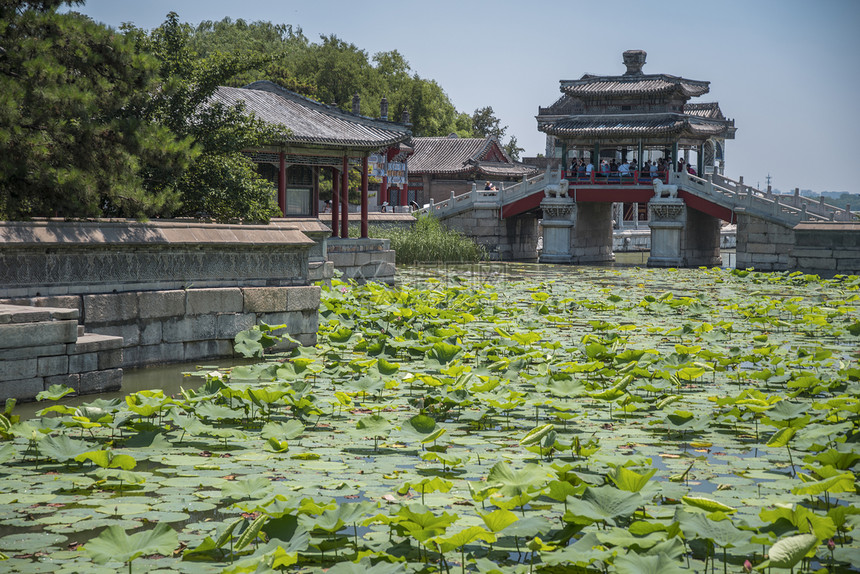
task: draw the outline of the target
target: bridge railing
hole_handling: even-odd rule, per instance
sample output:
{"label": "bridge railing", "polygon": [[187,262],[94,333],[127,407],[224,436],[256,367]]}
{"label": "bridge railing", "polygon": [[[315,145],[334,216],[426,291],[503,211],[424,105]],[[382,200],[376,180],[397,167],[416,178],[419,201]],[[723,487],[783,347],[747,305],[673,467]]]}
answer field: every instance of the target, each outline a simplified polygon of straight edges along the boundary
{"label": "bridge railing", "polygon": [[741,208],[760,217],[791,225],[804,221],[854,221],[854,214],[849,210],[827,204],[823,198],[817,202],[800,200],[799,195],[789,196],[765,192],[744,184],[743,181],[735,181],[717,174],[710,174],[703,178],[677,171],[669,178],[680,187],[732,210]]}

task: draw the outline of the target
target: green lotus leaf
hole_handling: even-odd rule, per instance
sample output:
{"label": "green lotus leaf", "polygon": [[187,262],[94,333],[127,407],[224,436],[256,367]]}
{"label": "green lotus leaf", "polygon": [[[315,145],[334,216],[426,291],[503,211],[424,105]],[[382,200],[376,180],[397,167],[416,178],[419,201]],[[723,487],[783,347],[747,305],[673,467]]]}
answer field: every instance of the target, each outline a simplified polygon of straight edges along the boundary
{"label": "green lotus leaf", "polygon": [[617,466],[607,475],[618,489],[633,492],[640,492],[647,485],[649,480],[653,477],[657,470],[653,468],[644,474],[640,474],[624,466]]}
{"label": "green lotus leaf", "polygon": [[75,392],[73,388],[67,387],[63,385],[53,384],[46,390],[40,391],[36,396],[36,401],[49,400],[58,400],[67,395]]}
{"label": "green lotus leaf", "polygon": [[679,524],[687,540],[698,539],[709,540],[723,548],[731,548],[749,542],[752,533],[738,529],[729,518],[715,519],[708,515],[697,513],[688,513],[679,507],[675,514],[675,519]]}
{"label": "green lotus leaf", "polygon": [[291,419],[285,423],[279,422],[269,422],[265,424],[261,430],[260,436],[265,439],[291,440],[300,436],[305,432],[305,425],[295,419]]}
{"label": "green lotus leaf", "polygon": [[406,567],[404,563],[396,562],[392,563],[381,561],[374,564],[368,559],[363,559],[357,563],[349,562],[339,562],[327,570],[327,574],[402,574],[406,572]]}
{"label": "green lotus leaf", "polygon": [[92,446],[84,441],[73,439],[66,435],[59,435],[57,436],[47,436],[39,442],[39,450],[43,456],[61,462],[74,459],[78,456],[92,450]]}
{"label": "green lotus leaf", "polygon": [[507,462],[498,462],[492,468],[487,477],[487,485],[499,485],[502,496],[514,496],[540,489],[548,482],[552,475],[545,468],[540,465],[532,463],[527,464],[520,470],[513,469]]}
{"label": "green lotus leaf", "polygon": [[498,533],[519,520],[519,517],[511,511],[503,509],[498,509],[489,513],[479,513],[486,526],[494,533]]}
{"label": "green lotus leaf", "polygon": [[632,515],[644,502],[639,493],[623,491],[610,486],[587,487],[580,499],[569,497],[567,501],[567,512],[564,519],[568,520],[568,514],[574,517],[583,517],[592,521],[606,521],[614,524],[619,519],[624,519]]}
{"label": "green lotus leaf", "polygon": [[792,568],[819,544],[818,538],[813,534],[800,534],[782,539],[776,542],[768,551],[768,566],[776,568]]}
{"label": "green lotus leaf", "polygon": [[497,541],[494,534],[479,526],[470,526],[452,535],[445,537],[437,537],[431,540],[439,545],[442,552],[446,552],[460,548],[477,540],[481,540],[491,544]]}
{"label": "green lotus leaf", "polygon": [[621,574],[680,574],[688,571],[679,561],[664,554],[660,554],[655,556],[644,556],[633,553],[628,553],[615,559],[613,563],[617,572]]}
{"label": "green lotus leaf", "polygon": [[711,512],[722,512],[727,514],[731,514],[737,512],[737,509],[708,498],[693,496],[684,496],[681,500],[685,504]]}
{"label": "green lotus leaf", "polygon": [[237,500],[246,499],[260,499],[271,493],[273,489],[271,482],[267,479],[263,477],[252,477],[250,478],[227,482],[221,489],[222,494],[225,498]]}
{"label": "green lotus leaf", "polygon": [[111,561],[129,562],[142,555],[155,554],[170,555],[178,543],[177,533],[167,524],[159,523],[153,529],[129,535],[122,528],[114,526],[109,527],[87,543],[84,548],[89,556],[98,564],[104,564]]}

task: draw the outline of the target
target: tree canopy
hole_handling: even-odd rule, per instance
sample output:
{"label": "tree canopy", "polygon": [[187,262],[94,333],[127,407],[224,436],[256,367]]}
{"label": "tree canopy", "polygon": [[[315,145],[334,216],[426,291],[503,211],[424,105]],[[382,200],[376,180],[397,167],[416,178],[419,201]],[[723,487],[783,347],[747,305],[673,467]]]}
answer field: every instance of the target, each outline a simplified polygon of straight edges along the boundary
{"label": "tree canopy", "polygon": [[[389,119],[396,122],[408,110],[415,136],[503,137],[506,130],[489,105],[470,114],[458,112],[439,83],[416,74],[398,50],[372,54],[331,34],[311,43],[298,26],[238,20],[205,21],[195,27],[180,22],[178,14],[170,13],[160,27],[148,32],[129,25],[115,31],[73,11],[59,12],[59,8],[83,3],[78,0],[6,0],[0,4],[0,219],[24,219],[37,216],[84,217],[109,216],[134,218],[184,216],[211,218],[220,221],[265,221],[276,212],[273,184],[257,175],[254,164],[241,152],[272,141],[283,128],[264,125],[242,109],[210,104],[218,85],[241,86],[264,78],[303,95],[350,110],[354,93],[360,95],[363,115],[379,117],[382,97],[388,98]],[[520,150],[513,137],[504,147],[515,160]]]}

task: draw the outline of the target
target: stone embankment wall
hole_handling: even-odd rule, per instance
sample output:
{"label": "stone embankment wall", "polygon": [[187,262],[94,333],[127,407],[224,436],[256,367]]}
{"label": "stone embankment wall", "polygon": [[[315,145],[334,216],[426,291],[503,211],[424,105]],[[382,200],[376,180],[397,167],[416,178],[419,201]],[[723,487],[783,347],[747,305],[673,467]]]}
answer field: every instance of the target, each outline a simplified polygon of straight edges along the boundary
{"label": "stone embankment wall", "polygon": [[860,274],[860,223],[808,222],[799,223],[792,228],[741,213],[738,218],[737,245],[737,268],[753,268],[763,271],[775,271],[796,270],[828,277],[839,274]]}
{"label": "stone embankment wall", "polygon": [[476,243],[485,246],[491,260],[508,261],[512,260],[527,261],[536,261],[539,232],[536,213],[527,213],[501,221],[498,205],[492,203],[482,204],[477,202],[473,208],[446,218],[442,222],[448,228],[459,232],[474,239]]}
{"label": "stone embankment wall", "polygon": [[[261,321],[274,325],[287,324],[286,331],[305,345],[315,344],[320,290],[309,281],[309,254],[320,250],[319,244],[288,221],[269,226],[217,225],[181,221],[97,221],[75,222],[44,220],[26,223],[0,222],[0,304],[72,310],[75,324],[84,326],[84,338],[92,334],[121,339],[120,362],[110,369],[231,356],[234,334]],[[6,348],[4,361],[27,360],[30,345]],[[70,364],[85,360],[71,358],[77,353],[67,347]],[[0,375],[0,380],[24,380]],[[60,344],[46,340],[42,347]],[[324,258],[324,248],[314,259]]]}
{"label": "stone embankment wall", "polygon": [[32,400],[40,392],[56,384],[73,388],[79,394],[91,393],[119,389],[122,381],[122,338],[84,333],[78,322],[79,310],[45,307],[39,308],[0,304],[0,399]]}
{"label": "stone embankment wall", "polygon": [[794,229],[739,212],[737,224],[737,242],[736,265],[738,269],[754,268],[761,271],[780,271],[792,269],[791,253],[795,244]]}

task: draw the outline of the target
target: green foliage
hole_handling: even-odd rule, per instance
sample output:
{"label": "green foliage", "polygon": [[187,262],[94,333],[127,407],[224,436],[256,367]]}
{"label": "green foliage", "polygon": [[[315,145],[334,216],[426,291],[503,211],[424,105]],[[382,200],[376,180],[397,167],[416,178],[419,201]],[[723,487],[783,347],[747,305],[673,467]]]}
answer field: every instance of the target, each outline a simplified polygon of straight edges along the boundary
{"label": "green foliage", "polygon": [[286,129],[267,125],[246,113],[241,105],[229,107],[209,101],[219,85],[224,85],[238,73],[256,69],[273,60],[273,56],[215,52],[202,58],[190,46],[191,26],[179,22],[177,13],[171,12],[164,23],[150,33],[131,27],[126,27],[126,34],[134,38],[139,51],[152,54],[160,64],[161,87],[153,96],[147,111],[149,117],[168,128],[176,137],[193,143],[195,152],[187,169],[178,177],[169,178],[156,165],[150,168],[146,184],[153,188],[175,188],[182,196],[182,206],[173,214],[212,219],[221,222],[239,221],[250,222],[264,222],[277,213],[273,184],[257,175],[253,162],[241,152],[258,146],[277,142]]}
{"label": "green foliage", "polygon": [[410,229],[373,227],[369,232],[372,237],[387,238],[391,240],[391,248],[396,251],[398,263],[407,264],[434,262],[477,262],[487,259],[486,249],[470,238],[460,233],[446,228],[434,217],[420,217]]}
{"label": "green foliage", "polygon": [[152,93],[158,89],[157,64],[149,55],[136,52],[130,39],[75,12],[57,13],[58,6],[77,2],[23,0],[0,5],[0,93],[0,219],[26,219],[34,216],[89,217],[102,215],[106,208],[112,216],[146,217],[175,209],[180,203],[179,193],[169,187],[146,187],[144,165],[158,165],[167,177],[181,173],[191,152],[191,142],[175,136],[163,126],[144,117]]}

